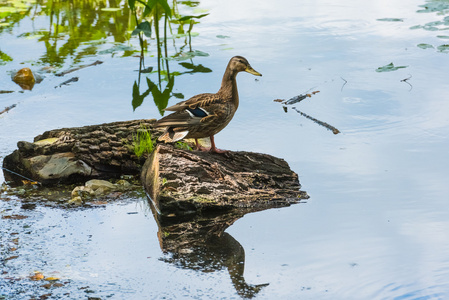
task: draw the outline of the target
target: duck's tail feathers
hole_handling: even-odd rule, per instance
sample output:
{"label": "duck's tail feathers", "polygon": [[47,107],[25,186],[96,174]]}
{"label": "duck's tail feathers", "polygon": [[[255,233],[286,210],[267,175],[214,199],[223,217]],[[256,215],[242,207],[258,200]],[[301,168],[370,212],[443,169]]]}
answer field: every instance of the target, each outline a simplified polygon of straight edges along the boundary
{"label": "duck's tail feathers", "polygon": [[160,141],[162,141],[166,143],[175,142],[180,140],[184,138],[189,132],[188,130],[182,131],[174,131],[172,127],[170,127],[157,139]]}

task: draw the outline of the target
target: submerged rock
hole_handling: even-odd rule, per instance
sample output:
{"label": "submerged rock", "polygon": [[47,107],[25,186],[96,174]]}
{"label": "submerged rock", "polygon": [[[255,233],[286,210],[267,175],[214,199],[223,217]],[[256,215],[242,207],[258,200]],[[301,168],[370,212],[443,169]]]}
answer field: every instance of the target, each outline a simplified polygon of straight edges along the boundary
{"label": "submerged rock", "polygon": [[80,205],[85,202],[97,198],[104,198],[110,194],[114,192],[121,192],[132,189],[136,186],[124,180],[120,180],[114,184],[108,181],[104,180],[93,179],[86,182],[84,186],[78,186],[74,188],[71,194],[71,198],[67,203],[72,204]]}
{"label": "submerged rock", "polygon": [[32,90],[36,81],[33,72],[28,68],[23,68],[18,71],[12,74],[12,80],[22,88],[22,89],[27,90]]}

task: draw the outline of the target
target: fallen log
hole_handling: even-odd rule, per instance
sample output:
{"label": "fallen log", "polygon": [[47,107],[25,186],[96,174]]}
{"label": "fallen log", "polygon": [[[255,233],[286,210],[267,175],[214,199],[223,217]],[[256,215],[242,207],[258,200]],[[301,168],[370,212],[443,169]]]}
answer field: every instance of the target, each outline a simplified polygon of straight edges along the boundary
{"label": "fallen log", "polygon": [[35,138],[33,143],[22,141],[18,142],[18,149],[3,159],[3,167],[6,180],[21,181],[24,177],[45,185],[83,183],[92,179],[107,179],[118,178],[123,175],[138,175],[141,171],[141,182],[162,222],[174,220],[178,223],[199,215],[203,216],[249,208],[251,212],[269,208],[288,206],[308,197],[306,193],[301,191],[297,174],[292,171],[284,160],[265,154],[258,153],[229,151],[222,154],[177,149],[173,144],[159,145],[145,161],[145,155],[138,157],[131,146],[138,131],[153,131],[154,137],[161,133],[153,128],[154,120],[134,120],[81,127],[59,129],[47,131]]}
{"label": "fallen log", "polygon": [[164,145],[159,145],[147,160],[142,169],[141,181],[156,211],[163,220],[173,218],[178,221],[183,218],[187,218],[201,214],[222,212],[234,209],[251,208],[251,211],[263,210],[268,208],[288,206],[293,203],[297,203],[302,199],[307,198],[307,194],[300,190],[300,185],[297,174],[292,171],[284,160],[266,154],[247,152],[237,152],[229,151],[223,154],[195,151],[187,151]]}
{"label": "fallen log", "polygon": [[138,120],[108,123],[104,124],[51,130],[35,137],[34,142],[18,141],[18,149],[4,158],[3,163],[4,176],[6,180],[20,183],[23,178],[13,173],[16,173],[45,185],[83,183],[91,179],[104,179],[117,178],[124,174],[138,175],[145,160],[145,156],[137,157],[132,148],[136,133],[140,130],[149,130],[155,134],[159,133],[151,128],[154,120]]}

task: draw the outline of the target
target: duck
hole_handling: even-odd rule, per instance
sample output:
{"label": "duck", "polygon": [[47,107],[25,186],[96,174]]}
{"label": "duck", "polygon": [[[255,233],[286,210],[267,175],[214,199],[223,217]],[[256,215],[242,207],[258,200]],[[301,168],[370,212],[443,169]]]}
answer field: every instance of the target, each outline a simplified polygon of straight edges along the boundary
{"label": "duck", "polygon": [[[187,100],[164,109],[172,113],[162,118],[155,123],[155,127],[166,127],[165,131],[157,140],[167,143],[174,142],[184,139],[189,138],[195,139],[196,150],[207,151],[218,153],[222,153],[227,152],[217,148],[214,140],[214,136],[227,126],[232,119],[239,106],[239,100],[236,77],[239,72],[247,72],[256,76],[263,76],[252,68],[247,59],[241,56],[234,56],[230,60],[227,66],[222,79],[221,86],[217,93],[205,93],[194,96]],[[210,137],[211,146],[209,149],[201,147],[197,139]]]}

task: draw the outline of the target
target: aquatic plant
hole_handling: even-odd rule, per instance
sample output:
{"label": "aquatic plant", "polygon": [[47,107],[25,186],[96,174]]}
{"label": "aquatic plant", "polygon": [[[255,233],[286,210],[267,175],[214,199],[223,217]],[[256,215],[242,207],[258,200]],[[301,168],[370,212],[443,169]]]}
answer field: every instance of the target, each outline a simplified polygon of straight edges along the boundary
{"label": "aquatic plant", "polygon": [[146,153],[149,154],[153,151],[154,147],[154,143],[151,137],[151,133],[149,128],[142,126],[141,129],[137,130],[136,134],[133,134],[132,138],[132,142],[129,146],[133,151],[137,157],[140,157]]}

